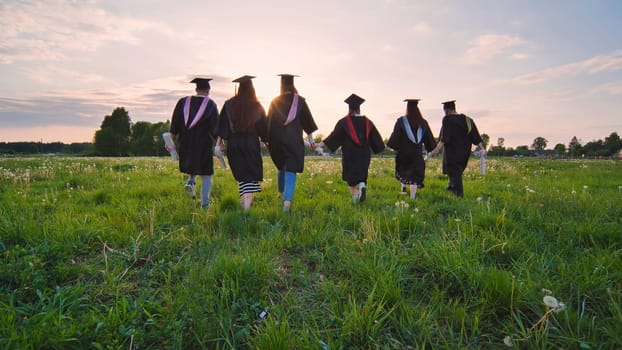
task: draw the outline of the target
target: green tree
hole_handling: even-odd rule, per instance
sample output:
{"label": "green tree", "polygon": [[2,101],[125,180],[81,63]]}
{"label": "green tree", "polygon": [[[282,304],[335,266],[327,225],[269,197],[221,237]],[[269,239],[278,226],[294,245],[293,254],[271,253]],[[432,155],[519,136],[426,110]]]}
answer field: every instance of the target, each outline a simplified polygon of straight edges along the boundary
{"label": "green tree", "polygon": [[573,137],[569,143],[568,148],[569,154],[572,156],[577,156],[581,155],[582,150],[582,146],[580,140],[575,136],[573,136]]}
{"label": "green tree", "polygon": [[130,149],[132,155],[141,156],[159,156],[168,155],[168,153],[165,149],[161,135],[170,129],[170,122],[161,122],[153,124],[145,121],[140,121],[132,125],[132,133]]}
{"label": "green tree", "polygon": [[132,124],[132,132],[130,146],[130,154],[137,156],[145,156],[154,155],[155,149],[155,144],[156,140],[153,139],[152,124],[149,122],[144,121],[140,121]]}
{"label": "green tree", "polygon": [[519,145],[521,146],[517,146],[515,151],[517,155],[527,156],[530,154],[529,149],[527,145]]}
{"label": "green tree", "polygon": [[585,144],[582,148],[582,153],[589,156],[606,156],[611,155],[605,146],[603,141],[599,139],[600,140],[591,141]]}
{"label": "green tree", "polygon": [[621,150],[622,150],[622,141],[619,135],[615,132],[614,132],[609,135],[609,136],[605,138],[604,145],[604,146],[607,150],[609,154],[607,155],[611,155],[616,154]]}
{"label": "green tree", "polygon": [[558,155],[562,155],[566,153],[566,146],[563,144],[559,143],[555,145],[554,149],[557,153]]}
{"label": "green tree", "polygon": [[119,150],[120,138],[118,133],[114,129],[107,127],[96,131],[94,139],[94,150],[96,155],[106,156],[110,156],[119,155]]}
{"label": "green tree", "polygon": [[164,147],[164,143],[162,139],[162,134],[170,130],[170,120],[165,122],[160,122],[153,124],[152,129],[153,135],[153,139],[155,142],[155,146],[154,144],[155,150],[154,155],[160,156],[169,155],[168,151]]}
{"label": "green tree", "polygon": [[533,142],[532,146],[531,146],[533,150],[540,152],[544,150],[546,148],[548,141],[543,137],[536,137]]}
{"label": "green tree", "polygon": [[[95,151],[98,155],[113,156],[125,156],[129,154],[129,148],[131,132],[131,120],[127,111],[122,107],[117,107],[111,115],[105,116],[101,126],[100,130],[96,132],[94,144]],[[98,143],[103,143],[99,145]]]}
{"label": "green tree", "polygon": [[488,134],[484,133],[481,135],[483,146],[484,144],[485,149],[487,149],[490,141],[490,136]]}

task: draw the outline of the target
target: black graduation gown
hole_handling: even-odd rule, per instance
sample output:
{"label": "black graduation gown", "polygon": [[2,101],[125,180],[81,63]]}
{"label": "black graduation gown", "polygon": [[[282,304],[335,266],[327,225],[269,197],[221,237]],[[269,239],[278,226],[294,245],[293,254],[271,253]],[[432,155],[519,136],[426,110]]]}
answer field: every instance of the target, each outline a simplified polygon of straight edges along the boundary
{"label": "black graduation gown", "polygon": [[234,177],[238,182],[258,182],[263,180],[263,165],[260,144],[260,136],[264,141],[267,136],[267,122],[264,108],[257,102],[257,107],[254,126],[251,130],[239,131],[233,130],[230,120],[231,104],[236,102],[231,99],[225,102],[221,110],[218,135],[227,141],[227,158]]}
{"label": "black graduation gown", "polygon": [[[185,98],[181,98],[177,103],[173,112],[170,129],[171,134],[178,135],[178,142],[177,149],[179,156],[179,168],[181,172],[194,175],[213,175],[213,152],[215,136],[217,131],[218,117],[218,111],[216,103],[210,99],[201,120],[190,129],[188,129],[185,123],[183,110],[185,102]],[[203,96],[192,96],[190,104],[188,126],[193,120],[203,100]]]}
{"label": "black graduation gown", "polygon": [[274,163],[278,170],[299,173],[303,172],[304,166],[304,159],[305,149],[303,135],[303,131],[308,134],[317,130],[317,127],[306,102],[304,98],[299,96],[297,111],[295,119],[285,127],[284,123],[287,118],[293,99],[293,93],[287,93],[279,96],[272,100],[268,112],[268,130],[269,134],[268,139],[270,155]]}
{"label": "black graduation gown", "polygon": [[381,137],[373,122],[369,121],[369,137],[366,136],[366,120],[369,120],[364,116],[353,116],[352,121],[353,127],[361,144],[360,146],[355,143],[350,135],[348,125],[345,117],[339,120],[331,133],[323,142],[332,152],[341,147],[342,149],[342,179],[347,182],[349,186],[354,186],[361,182],[367,182],[368,173],[371,157],[371,151],[378,153],[383,151],[385,146]]}
{"label": "black graduation gown", "polygon": [[[467,165],[471,152],[471,145],[478,145],[482,140],[478,130],[472,119],[462,114],[451,114],[444,117],[442,123],[442,127],[440,133],[440,140],[444,143],[443,158],[443,174],[462,174]],[[467,119],[470,123],[472,129],[468,131]]]}
{"label": "black graduation gown", "polygon": [[[395,176],[401,183],[412,185],[416,184],[419,187],[424,187],[425,169],[425,162],[422,155],[423,144],[428,152],[432,151],[436,147],[436,143],[428,123],[425,119],[422,129],[422,139],[415,143],[409,139],[403,121],[406,117],[402,115],[396,122],[392,133],[387,143],[387,146],[397,151],[395,161]],[[417,128],[414,128],[412,124],[409,124],[414,136],[417,137]]]}

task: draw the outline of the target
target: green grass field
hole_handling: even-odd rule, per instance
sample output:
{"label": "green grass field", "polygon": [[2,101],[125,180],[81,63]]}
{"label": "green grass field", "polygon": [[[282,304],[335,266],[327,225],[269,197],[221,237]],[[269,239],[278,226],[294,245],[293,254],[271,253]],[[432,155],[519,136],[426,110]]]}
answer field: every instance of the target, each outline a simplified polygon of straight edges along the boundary
{"label": "green grass field", "polygon": [[370,173],[367,202],[355,205],[342,178],[339,158],[307,158],[305,172],[300,175],[291,214],[282,213],[277,191],[274,165],[264,157],[264,188],[248,213],[240,209],[236,184],[229,170],[216,169],[211,209],[203,210],[183,193],[184,176],[178,172],[176,163],[166,158],[53,158],[1,158],[0,165],[0,348],[7,349],[500,349],[622,349],[622,161],[563,161],[528,159],[489,159],[487,176],[479,176],[477,160],[472,160],[465,174],[465,198],[459,199],[447,194],[438,158],[428,162],[426,185],[413,202],[399,192],[399,184],[393,177],[393,158],[373,158]]}

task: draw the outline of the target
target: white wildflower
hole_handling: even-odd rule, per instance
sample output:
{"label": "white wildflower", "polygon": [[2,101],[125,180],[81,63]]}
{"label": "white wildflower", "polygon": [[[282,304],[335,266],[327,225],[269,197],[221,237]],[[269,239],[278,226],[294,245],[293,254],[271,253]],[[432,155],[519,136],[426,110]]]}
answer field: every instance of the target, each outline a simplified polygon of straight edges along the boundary
{"label": "white wildflower", "polygon": [[327,182],[326,180],[326,184],[333,184],[333,181],[328,180]]}
{"label": "white wildflower", "polygon": [[552,294],[552,291],[544,288],[542,288],[541,292],[548,295]]}
{"label": "white wildflower", "polygon": [[543,300],[544,304],[552,308],[557,308],[559,305],[559,303],[555,297],[548,295],[543,298]]}

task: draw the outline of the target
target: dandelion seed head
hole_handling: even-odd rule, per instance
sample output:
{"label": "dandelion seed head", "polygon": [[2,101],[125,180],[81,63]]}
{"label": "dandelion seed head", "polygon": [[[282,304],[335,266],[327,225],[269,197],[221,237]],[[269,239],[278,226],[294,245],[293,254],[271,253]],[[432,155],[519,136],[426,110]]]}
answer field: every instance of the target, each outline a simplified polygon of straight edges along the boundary
{"label": "dandelion seed head", "polygon": [[552,291],[545,288],[542,288],[541,292],[548,295],[552,294]]}
{"label": "dandelion seed head", "polygon": [[556,308],[559,306],[559,302],[558,301],[555,297],[548,295],[543,298],[543,300],[544,304],[552,308]]}

